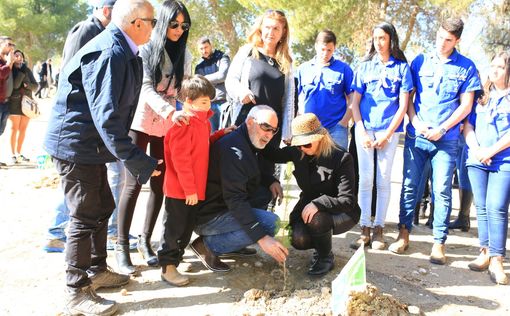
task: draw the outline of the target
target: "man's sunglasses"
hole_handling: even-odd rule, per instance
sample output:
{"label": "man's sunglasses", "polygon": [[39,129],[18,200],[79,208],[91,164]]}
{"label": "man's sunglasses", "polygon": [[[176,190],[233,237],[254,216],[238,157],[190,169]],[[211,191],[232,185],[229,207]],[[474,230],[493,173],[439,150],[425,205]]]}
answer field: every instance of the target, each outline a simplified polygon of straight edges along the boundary
{"label": "man's sunglasses", "polygon": [[265,122],[262,122],[260,123],[255,120],[254,120],[264,132],[270,132],[274,135],[278,133],[279,129],[278,127],[273,127],[269,124]]}
{"label": "man's sunglasses", "polygon": [[139,19],[146,22],[151,22],[152,28],[154,28],[155,27],[157,23],[157,19],[153,18],[155,19],[144,18],[136,18],[129,23],[134,24],[136,20],[137,19]]}
{"label": "man's sunglasses", "polygon": [[191,25],[189,24],[191,23],[185,22],[181,23],[177,21],[170,21],[168,27],[171,29],[175,29],[179,27],[180,26],[182,30],[183,31],[185,32],[189,30]]}
{"label": "man's sunglasses", "polygon": [[302,145],[300,145],[296,146],[300,148],[304,148],[308,149],[312,147],[312,144],[310,143]]}

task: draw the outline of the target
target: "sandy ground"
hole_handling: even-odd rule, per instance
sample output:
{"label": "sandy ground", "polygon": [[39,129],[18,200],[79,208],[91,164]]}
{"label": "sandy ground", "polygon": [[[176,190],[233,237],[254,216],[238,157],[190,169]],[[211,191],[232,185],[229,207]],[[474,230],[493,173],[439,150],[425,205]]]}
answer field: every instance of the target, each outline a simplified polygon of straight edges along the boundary
{"label": "sandy ground", "polygon": [[[136,252],[131,253],[133,261],[141,271],[125,288],[127,295],[122,295],[119,289],[99,292],[100,294],[119,303],[119,314],[136,315],[325,315],[330,314],[328,287],[354,252],[347,245],[359,233],[357,227],[350,232],[334,237],[335,269],[323,278],[311,278],[306,273],[312,251],[292,251],[287,263],[288,275],[284,281],[283,270],[272,259],[263,254],[247,259],[226,261],[234,267],[233,271],[223,274],[210,272],[188,251],[184,261],[191,263],[190,285],[183,288],[170,287],[160,281],[160,269],[147,267]],[[56,203],[61,195],[59,189],[48,187],[36,188],[41,179],[52,176],[53,170],[37,170],[34,163],[0,168],[0,209],[3,219],[0,223],[2,242],[0,246],[0,315],[59,315],[63,303],[65,262],[63,254],[48,254],[42,251],[46,230]],[[422,225],[415,228],[411,237],[411,246],[406,255],[400,256],[384,251],[367,250],[367,279],[383,292],[391,294],[401,302],[415,306],[414,310],[429,315],[510,315],[510,286],[494,286],[486,273],[471,272],[466,266],[478,253],[476,222],[473,211],[471,232],[466,233],[452,231],[447,242],[448,263],[444,266],[431,265],[427,259],[432,243],[431,231]],[[394,164],[392,195],[385,238],[390,241],[397,237],[398,206],[402,169],[402,151],[400,146]],[[42,153],[41,142],[45,131],[50,103],[46,99],[43,104],[43,116],[30,123],[24,153],[34,161],[37,155]],[[147,193],[144,189],[139,200],[131,233],[137,235],[141,227]],[[10,126],[0,140],[0,161],[8,161],[10,157],[8,141]],[[256,301],[244,298],[244,293],[252,288],[270,291],[270,296]],[[108,262],[115,269],[114,252],[109,252]],[[458,203],[456,190],[453,215],[457,213]],[[292,185],[289,190],[291,196],[298,196]],[[159,236],[160,228],[159,223],[153,236]],[[506,273],[510,273],[510,264],[505,262]],[[281,216],[286,211],[281,207],[278,211]],[[289,198],[291,204],[295,199]]]}

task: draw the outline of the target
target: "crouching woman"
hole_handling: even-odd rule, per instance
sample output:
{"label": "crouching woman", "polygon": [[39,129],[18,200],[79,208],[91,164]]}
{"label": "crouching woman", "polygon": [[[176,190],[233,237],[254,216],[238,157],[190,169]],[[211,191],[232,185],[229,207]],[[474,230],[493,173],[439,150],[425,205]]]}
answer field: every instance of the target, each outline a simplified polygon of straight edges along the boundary
{"label": "crouching woman", "polygon": [[301,192],[299,200],[290,215],[291,241],[293,247],[300,250],[315,249],[311,266],[307,273],[311,275],[324,275],[334,268],[334,257],[332,251],[332,235],[344,233],[356,225],[360,217],[360,211],[355,194],[355,182],[353,158],[349,153],[336,145],[327,131],[313,113],[308,113],[296,117],[292,122],[292,137],[291,146],[277,150],[267,149],[263,154],[269,159],[277,163],[292,161],[295,168],[294,175]]}

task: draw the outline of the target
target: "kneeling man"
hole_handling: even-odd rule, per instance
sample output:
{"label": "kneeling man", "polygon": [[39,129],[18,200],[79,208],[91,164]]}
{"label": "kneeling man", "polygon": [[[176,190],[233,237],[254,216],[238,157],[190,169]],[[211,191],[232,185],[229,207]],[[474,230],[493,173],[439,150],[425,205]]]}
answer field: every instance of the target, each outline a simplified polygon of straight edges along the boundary
{"label": "kneeling man", "polygon": [[268,186],[275,195],[281,195],[281,188],[279,182],[273,177],[265,176],[260,173],[257,156],[260,150],[264,148],[278,131],[278,121],[276,113],[268,106],[260,105],[252,108],[243,124],[236,130],[230,133],[211,145],[206,198],[198,212],[197,225],[194,231],[200,236],[191,244],[191,248],[207,268],[213,271],[220,272],[230,271],[230,267],[219,259],[218,255],[236,252],[247,253],[246,246],[257,243],[262,250],[281,263],[285,261],[289,251],[279,242],[273,238],[277,228],[278,216],[265,210],[251,208],[250,199],[261,183]]}

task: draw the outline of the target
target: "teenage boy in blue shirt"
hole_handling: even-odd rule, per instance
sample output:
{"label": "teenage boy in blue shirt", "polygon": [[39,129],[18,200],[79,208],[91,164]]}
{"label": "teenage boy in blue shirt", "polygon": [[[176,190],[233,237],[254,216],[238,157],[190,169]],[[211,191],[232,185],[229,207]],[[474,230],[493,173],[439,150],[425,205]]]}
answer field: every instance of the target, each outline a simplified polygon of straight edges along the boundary
{"label": "teenage boy in blue shirt", "polygon": [[459,42],[463,29],[463,21],[457,18],[449,18],[442,23],[436,35],[436,50],[431,53],[418,55],[411,64],[414,85],[414,89],[410,96],[411,100],[414,94],[414,102],[409,102],[408,114],[409,120],[404,148],[403,182],[400,201],[399,234],[397,241],[390,245],[389,250],[402,255],[409,245],[409,234],[412,228],[414,211],[420,192],[419,185],[424,165],[429,161],[432,167],[432,187],[435,206],[433,228],[434,241],[429,262],[436,264],[446,264],[445,246],[451,209],[452,178],[458,149],[457,143],[460,132],[460,122],[470,113],[475,94],[482,89],[475,65],[471,60],[458,53],[455,47]]}
{"label": "teenage boy in blue shirt", "polygon": [[298,113],[314,113],[319,119],[321,123],[329,132],[337,144],[346,149],[348,144],[348,123],[351,117],[351,112],[348,108],[352,92],[351,85],[353,78],[353,71],[347,64],[333,57],[336,45],[336,36],[332,31],[326,30],[322,30],[317,36],[315,44],[316,56],[299,67],[296,74],[297,83],[298,101]]}

